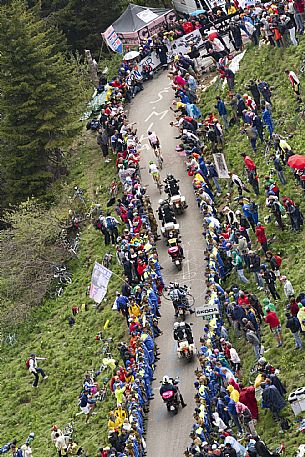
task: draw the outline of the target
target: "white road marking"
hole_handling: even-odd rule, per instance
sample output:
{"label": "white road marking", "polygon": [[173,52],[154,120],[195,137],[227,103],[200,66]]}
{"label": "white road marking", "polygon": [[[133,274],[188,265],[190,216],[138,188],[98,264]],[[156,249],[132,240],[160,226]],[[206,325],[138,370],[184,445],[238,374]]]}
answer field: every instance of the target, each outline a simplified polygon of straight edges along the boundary
{"label": "white road marking", "polygon": [[163,100],[162,92],[163,93],[168,93],[170,87],[166,87],[159,92],[158,93],[158,97],[159,97],[158,99],[154,101],[150,101],[151,104],[154,104],[159,102]]}
{"label": "white road marking", "polygon": [[148,122],[150,120],[152,116],[156,116],[161,120],[167,115],[169,110],[164,110],[166,111],[163,111],[159,113],[155,111],[152,112],[145,120],[145,122]]}

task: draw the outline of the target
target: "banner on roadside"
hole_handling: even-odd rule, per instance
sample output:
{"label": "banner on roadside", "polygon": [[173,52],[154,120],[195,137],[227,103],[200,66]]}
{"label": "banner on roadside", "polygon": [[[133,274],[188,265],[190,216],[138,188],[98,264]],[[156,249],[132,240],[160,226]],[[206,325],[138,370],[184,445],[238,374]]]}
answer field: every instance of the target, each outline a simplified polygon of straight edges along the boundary
{"label": "banner on roadside", "polygon": [[224,155],[221,153],[215,153],[214,155],[213,153],[213,158],[215,165],[216,170],[218,174],[218,177],[222,179],[226,179],[230,178],[228,169]]}
{"label": "banner on roadside", "polygon": [[102,35],[106,43],[109,47],[111,49],[115,52],[122,54],[123,50],[123,45],[121,40],[120,39],[112,26],[109,26],[105,32]]}
{"label": "banner on roadside", "polygon": [[205,318],[206,316],[217,315],[219,314],[219,309],[217,304],[212,304],[209,303],[205,304],[200,305],[202,306],[195,307],[195,313],[196,317],[201,317]]}
{"label": "banner on roadside", "polygon": [[102,265],[95,261],[95,263],[92,274],[90,289],[89,295],[91,299],[93,299],[96,303],[100,304],[107,292],[108,284],[110,279],[112,275],[112,271],[108,269]]}

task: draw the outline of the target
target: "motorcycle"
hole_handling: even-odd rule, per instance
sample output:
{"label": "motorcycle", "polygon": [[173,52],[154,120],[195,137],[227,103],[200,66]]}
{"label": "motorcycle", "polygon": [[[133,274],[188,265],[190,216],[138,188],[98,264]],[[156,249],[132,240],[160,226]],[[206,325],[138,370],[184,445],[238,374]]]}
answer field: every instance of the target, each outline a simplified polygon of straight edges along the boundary
{"label": "motorcycle", "polygon": [[189,344],[189,343],[187,339],[179,341],[178,340],[177,354],[179,359],[184,358],[186,358],[189,362],[193,357],[195,353],[196,355],[196,349],[194,344]]}
{"label": "motorcycle", "polygon": [[178,316],[179,317],[180,317],[184,322],[186,318],[187,307],[185,303],[180,302],[176,304],[176,305]]}
{"label": "motorcycle", "polygon": [[[165,392],[161,395],[161,396],[163,400],[166,405],[168,412],[174,411],[175,414],[177,414],[179,409],[180,399],[178,393],[170,390]],[[178,385],[179,381],[177,379],[173,379],[175,380],[172,380],[172,384],[175,386]]]}
{"label": "motorcycle", "polygon": [[170,223],[164,223],[164,224],[161,228],[161,230],[162,236],[168,239],[171,232],[172,232],[177,236],[178,236],[180,231],[179,224],[177,224],[173,222],[168,222]]}
{"label": "motorcycle", "polygon": [[180,194],[169,197],[171,198],[170,199],[170,203],[174,210],[176,214],[183,214],[184,210],[187,206],[185,197]]}
{"label": "motorcycle", "polygon": [[182,214],[187,207],[185,197],[181,195],[178,184],[179,180],[177,180],[168,178],[164,180],[165,186],[164,192],[168,194],[168,200],[171,206],[176,214]]}
{"label": "motorcycle", "polygon": [[[169,288],[170,290],[169,295],[172,301],[177,315],[183,319],[184,321],[185,319],[187,310],[192,315],[195,311],[191,308],[194,304],[194,297],[189,293],[189,289],[187,285],[175,287],[175,283],[171,283],[169,284]],[[174,293],[173,295],[174,290],[175,289],[179,290],[179,300],[175,298]],[[190,305],[189,299],[191,299],[192,303]]]}
{"label": "motorcycle", "polygon": [[182,270],[182,266],[183,256],[182,249],[179,245],[179,239],[170,235],[168,239],[169,249],[168,248],[168,253],[175,264],[179,272]]}

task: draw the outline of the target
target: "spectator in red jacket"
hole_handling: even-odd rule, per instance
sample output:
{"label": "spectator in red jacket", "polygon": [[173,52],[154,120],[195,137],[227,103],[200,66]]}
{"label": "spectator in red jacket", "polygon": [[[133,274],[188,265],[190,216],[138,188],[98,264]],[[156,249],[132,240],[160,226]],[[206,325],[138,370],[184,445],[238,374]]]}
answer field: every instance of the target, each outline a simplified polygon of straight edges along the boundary
{"label": "spectator in red jacket", "polygon": [[265,253],[268,251],[267,236],[266,238],[265,227],[259,222],[258,221],[255,232],[257,240],[261,245],[262,248]]}
{"label": "spectator in red jacket", "polygon": [[194,31],[194,27],[192,23],[193,22],[188,21],[185,21],[182,25],[183,29],[185,33],[185,34],[192,33],[190,32]]}
{"label": "spectator in red jacket", "polygon": [[279,345],[276,346],[281,347],[283,343],[283,339],[280,321],[276,313],[277,312],[271,311],[268,307],[266,310],[267,314],[265,320],[265,321],[269,326],[272,333],[273,333],[278,344]]}
{"label": "spectator in red jacket", "polygon": [[298,304],[294,296],[290,298],[290,303],[289,308],[290,312],[293,317],[296,317],[298,313],[299,309]]}
{"label": "spectator in red jacket", "polygon": [[246,167],[248,171],[253,172],[256,174],[256,165],[252,158],[245,153],[241,153],[241,158],[242,156],[244,161],[245,167]]}
{"label": "spectator in red jacket", "polygon": [[249,299],[248,299],[247,295],[243,292],[239,292],[239,296],[237,301],[238,303],[238,305],[243,306],[250,305]]}

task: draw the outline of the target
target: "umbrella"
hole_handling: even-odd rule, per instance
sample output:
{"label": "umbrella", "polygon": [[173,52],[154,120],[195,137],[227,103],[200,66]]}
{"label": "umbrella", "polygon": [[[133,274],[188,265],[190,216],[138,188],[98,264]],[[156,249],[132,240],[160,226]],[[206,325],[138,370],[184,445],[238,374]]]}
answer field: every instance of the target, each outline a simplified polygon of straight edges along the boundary
{"label": "umbrella", "polygon": [[126,60],[130,60],[134,59],[140,55],[141,54],[137,51],[128,51],[130,52],[126,53],[123,59]]}
{"label": "umbrella", "polygon": [[300,170],[305,169],[305,156],[304,156],[296,154],[288,158],[288,165],[292,168],[298,169]]}
{"label": "umbrella", "polygon": [[200,14],[205,14],[206,12],[206,10],[202,10],[203,9],[199,10],[196,10],[191,13],[190,16],[198,16]]}

